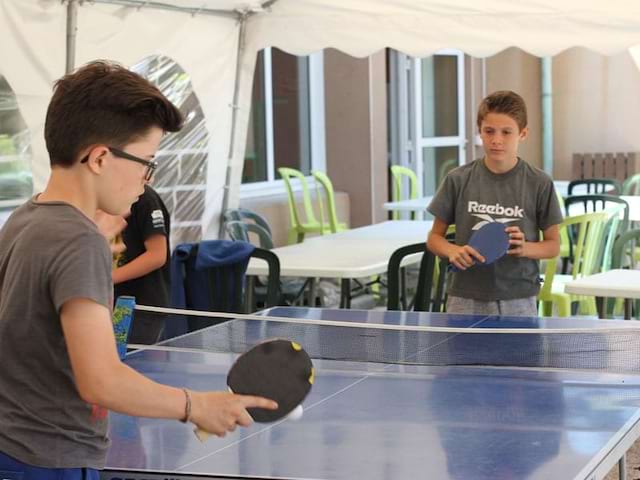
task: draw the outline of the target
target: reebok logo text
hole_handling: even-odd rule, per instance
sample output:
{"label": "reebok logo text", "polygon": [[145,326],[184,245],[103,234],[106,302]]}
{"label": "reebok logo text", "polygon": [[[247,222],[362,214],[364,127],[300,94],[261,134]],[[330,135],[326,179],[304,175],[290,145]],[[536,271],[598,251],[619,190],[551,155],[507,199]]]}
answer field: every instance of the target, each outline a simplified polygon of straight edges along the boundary
{"label": "reebok logo text", "polygon": [[510,207],[505,208],[498,203],[494,205],[481,204],[481,203],[474,201],[468,201],[468,213],[478,213],[498,215],[509,217],[515,217],[524,218],[524,213],[523,209],[518,206]]}

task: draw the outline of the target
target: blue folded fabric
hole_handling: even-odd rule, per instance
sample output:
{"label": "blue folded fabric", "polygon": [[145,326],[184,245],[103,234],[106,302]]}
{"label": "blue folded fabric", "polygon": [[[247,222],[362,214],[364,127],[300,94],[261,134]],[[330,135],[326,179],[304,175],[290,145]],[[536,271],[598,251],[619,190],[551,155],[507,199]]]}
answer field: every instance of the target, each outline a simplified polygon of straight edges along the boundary
{"label": "blue folded fabric", "polygon": [[200,270],[213,267],[227,266],[248,260],[255,248],[255,246],[250,243],[240,241],[218,240],[213,240],[209,241],[204,241],[199,244],[195,266],[195,270]]}
{"label": "blue folded fabric", "polygon": [[[188,243],[178,245],[173,252],[171,260],[171,305],[175,308],[183,308],[210,311],[222,311],[227,299],[221,297],[222,293],[211,288],[210,281],[212,275],[218,285],[224,282],[230,287],[235,286],[237,276],[244,278],[249,259],[255,248],[252,244],[246,242],[223,240],[208,240],[198,243]],[[169,338],[187,333],[189,328],[187,319],[174,318],[166,324],[164,338]],[[228,294],[230,298],[237,293],[233,288],[229,288]]]}

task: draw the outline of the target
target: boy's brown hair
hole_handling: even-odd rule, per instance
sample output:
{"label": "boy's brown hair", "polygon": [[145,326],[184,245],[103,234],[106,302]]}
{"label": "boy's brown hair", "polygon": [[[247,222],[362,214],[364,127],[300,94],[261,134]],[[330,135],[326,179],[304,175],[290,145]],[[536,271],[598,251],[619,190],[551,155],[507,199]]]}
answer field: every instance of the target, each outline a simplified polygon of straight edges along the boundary
{"label": "boy's brown hair", "polygon": [[517,124],[521,132],[527,125],[527,114],[526,105],[522,97],[516,93],[512,91],[503,90],[494,92],[483,99],[479,107],[477,115],[477,125],[480,130],[482,122],[489,113],[497,113],[506,115],[513,119]]}
{"label": "boy's brown hair", "polygon": [[121,147],[134,141],[148,132],[154,126],[168,132],[178,131],[182,127],[183,117],[179,110],[151,83],[139,75],[116,63],[105,61],[94,61],[61,78],[55,83],[53,96],[47,111],[45,126],[45,139],[51,166],[69,167],[73,165],[82,150],[95,144],[104,144],[108,146]]}

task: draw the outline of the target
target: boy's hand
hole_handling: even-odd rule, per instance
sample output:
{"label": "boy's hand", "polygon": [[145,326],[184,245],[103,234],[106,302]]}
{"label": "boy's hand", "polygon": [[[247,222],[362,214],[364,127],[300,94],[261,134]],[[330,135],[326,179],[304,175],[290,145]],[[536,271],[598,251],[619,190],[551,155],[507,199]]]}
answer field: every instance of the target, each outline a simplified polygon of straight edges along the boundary
{"label": "boy's hand", "polygon": [[518,257],[525,257],[525,247],[526,243],[524,234],[518,226],[511,226],[504,229],[509,235],[510,240],[509,241],[510,247],[506,254]]}
{"label": "boy's hand", "polygon": [[481,264],[485,262],[485,258],[476,250],[472,247],[468,245],[462,246],[452,246],[453,250],[448,257],[450,263],[460,270],[465,270],[474,265],[478,260]]}
{"label": "boy's hand", "polygon": [[263,408],[274,410],[278,408],[277,402],[260,397],[234,394],[227,392],[192,392],[192,421],[198,428],[222,438],[228,432],[233,432],[237,425],[245,427],[251,425],[253,421],[246,408]]}

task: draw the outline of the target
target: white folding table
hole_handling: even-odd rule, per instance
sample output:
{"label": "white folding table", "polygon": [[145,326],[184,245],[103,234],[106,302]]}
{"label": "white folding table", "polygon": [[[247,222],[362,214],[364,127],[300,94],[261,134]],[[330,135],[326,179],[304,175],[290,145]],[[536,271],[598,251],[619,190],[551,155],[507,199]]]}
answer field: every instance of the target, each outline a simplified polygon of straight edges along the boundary
{"label": "white folding table", "polygon": [[615,269],[580,278],[566,283],[564,292],[576,295],[585,295],[597,297],[598,311],[600,318],[605,318],[604,308],[604,298],[623,298],[625,301],[625,318],[629,319],[631,311],[631,300],[640,299],[640,270],[626,269]]}
{"label": "white folding table", "polygon": [[[276,248],[271,251],[279,257],[282,276],[313,278],[341,278],[341,307],[350,308],[351,279],[362,278],[378,275],[387,271],[387,264],[393,252],[400,247],[414,243],[425,242],[432,225],[431,221],[396,220],[352,229],[334,234],[307,238],[302,243]],[[265,261],[252,258],[247,269],[247,275],[268,275],[268,267]],[[403,265],[419,262],[420,255],[409,256]]]}

